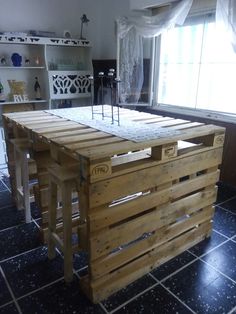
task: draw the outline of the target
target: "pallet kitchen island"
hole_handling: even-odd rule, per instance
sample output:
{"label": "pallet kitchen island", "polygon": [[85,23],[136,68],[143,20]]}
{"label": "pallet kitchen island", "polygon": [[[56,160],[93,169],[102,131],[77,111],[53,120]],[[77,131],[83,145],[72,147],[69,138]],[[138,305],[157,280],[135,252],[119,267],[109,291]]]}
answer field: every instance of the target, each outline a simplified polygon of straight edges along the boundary
{"label": "pallet kitchen island", "polygon": [[[69,115],[62,109],[47,111],[12,113],[3,115],[6,143],[12,138],[27,138],[31,147],[30,153],[37,166],[38,180],[35,198],[41,208],[43,220],[42,226],[49,248],[50,259],[54,256],[55,246],[63,251],[65,260],[65,278],[68,282],[73,278],[72,253],[81,250],[88,253],[88,274],[81,278],[81,287],[93,302],[99,302],[158,266],[211,235],[217,188],[215,185],[219,178],[219,165],[221,164],[225,129],[217,126],[148,114],[126,109],[120,109],[121,126],[110,126],[106,131],[99,129],[102,122],[96,127],[95,122],[88,123],[83,119],[72,117],[80,117],[82,111],[89,108],[72,108]],[[78,243],[72,243],[72,233],[78,234]],[[133,138],[126,138],[129,128],[133,128]],[[146,128],[149,135],[137,134]],[[71,201],[78,195],[78,202]],[[7,148],[10,156],[10,144]],[[106,113],[110,109],[105,107]]]}

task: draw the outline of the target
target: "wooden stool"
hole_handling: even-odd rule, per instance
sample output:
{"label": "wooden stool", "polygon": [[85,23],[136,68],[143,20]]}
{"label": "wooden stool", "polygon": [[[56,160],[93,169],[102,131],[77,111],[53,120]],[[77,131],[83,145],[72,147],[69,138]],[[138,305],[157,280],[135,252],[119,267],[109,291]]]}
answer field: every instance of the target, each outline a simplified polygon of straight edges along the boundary
{"label": "wooden stool", "polygon": [[[79,169],[78,164],[71,168],[64,168],[58,165],[53,166],[48,168],[49,176],[49,213],[48,236],[48,255],[49,259],[55,258],[56,252],[56,246],[63,252],[64,256],[64,271],[65,281],[70,282],[73,278],[73,253],[78,250],[78,244],[73,247],[72,242],[72,228],[77,226],[79,223],[79,217],[72,217],[72,201],[73,191],[77,189],[78,185]],[[57,210],[59,201],[58,196],[58,192],[60,188],[61,195],[62,223],[57,225]],[[63,233],[63,241],[59,236],[60,231],[64,232]]]}
{"label": "wooden stool", "polygon": [[14,146],[15,171],[16,189],[16,205],[19,210],[24,208],[25,215],[25,219],[26,223],[32,222],[31,221],[30,198],[29,172],[29,152],[30,144],[29,139],[23,138],[13,139],[12,138],[11,142]]}

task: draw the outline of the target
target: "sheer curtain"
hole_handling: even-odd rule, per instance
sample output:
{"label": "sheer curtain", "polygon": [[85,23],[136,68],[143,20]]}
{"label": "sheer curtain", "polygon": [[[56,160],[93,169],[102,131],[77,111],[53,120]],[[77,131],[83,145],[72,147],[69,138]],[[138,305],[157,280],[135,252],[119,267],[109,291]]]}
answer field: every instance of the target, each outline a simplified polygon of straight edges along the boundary
{"label": "sheer curtain", "polygon": [[175,2],[169,6],[168,10],[154,16],[124,17],[118,19],[117,22],[118,50],[118,57],[117,55],[119,74],[121,81],[119,88],[120,103],[137,103],[139,99],[143,83],[143,37],[153,37],[158,36],[165,31],[177,25],[182,25],[192,5],[193,0],[180,0],[182,1]]}
{"label": "sheer curtain", "polygon": [[229,38],[229,39],[233,46],[234,51],[236,54],[236,1],[234,0],[217,0],[216,13],[216,23],[221,27],[223,26]]}

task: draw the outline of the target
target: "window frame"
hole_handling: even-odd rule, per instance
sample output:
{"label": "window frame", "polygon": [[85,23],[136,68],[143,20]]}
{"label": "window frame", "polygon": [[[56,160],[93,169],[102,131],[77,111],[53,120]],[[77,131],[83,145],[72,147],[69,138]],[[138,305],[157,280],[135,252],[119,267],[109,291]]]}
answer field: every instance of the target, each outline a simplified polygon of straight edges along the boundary
{"label": "window frame", "polygon": [[[228,122],[232,123],[236,123],[236,113],[231,113],[220,111],[212,110],[187,107],[174,105],[169,104],[157,103],[158,95],[159,78],[160,64],[161,40],[161,36],[157,36],[159,37],[154,38],[153,42],[154,50],[153,48],[154,54],[152,55],[153,79],[149,82],[151,82],[151,91],[152,95],[150,103],[153,109],[160,110],[167,113],[169,112],[179,114],[184,114],[193,116],[206,118],[218,121]],[[215,10],[211,10],[211,11],[203,13],[190,15],[186,20],[185,25],[190,25],[200,20],[204,21],[207,16],[215,14]]]}

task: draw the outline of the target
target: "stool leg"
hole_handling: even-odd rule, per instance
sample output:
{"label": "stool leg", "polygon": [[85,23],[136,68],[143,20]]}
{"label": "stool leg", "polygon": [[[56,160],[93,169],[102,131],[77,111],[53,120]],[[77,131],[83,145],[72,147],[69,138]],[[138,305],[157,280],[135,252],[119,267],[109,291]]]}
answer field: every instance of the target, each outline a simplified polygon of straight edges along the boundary
{"label": "stool leg", "polygon": [[66,182],[62,184],[62,207],[63,223],[64,253],[64,271],[65,281],[68,282],[72,281],[73,277],[73,264],[72,243],[72,186],[70,182]]}
{"label": "stool leg", "polygon": [[56,248],[52,237],[52,233],[56,233],[56,225],[57,205],[57,185],[51,180],[50,179],[49,186],[49,196],[48,219],[49,219],[48,224],[48,255],[49,259],[51,259],[55,258],[56,254]]}
{"label": "stool leg", "polygon": [[23,199],[25,214],[25,219],[26,223],[32,222],[31,221],[31,217],[30,200],[30,196],[29,177],[28,160],[26,152],[24,153],[22,157],[21,164],[21,170],[23,185]]}
{"label": "stool leg", "polygon": [[23,204],[21,195],[20,194],[19,190],[21,190],[22,186],[21,166],[21,154],[15,149],[14,148],[15,166],[15,171],[16,189],[16,201],[17,209],[20,210],[23,208]]}

